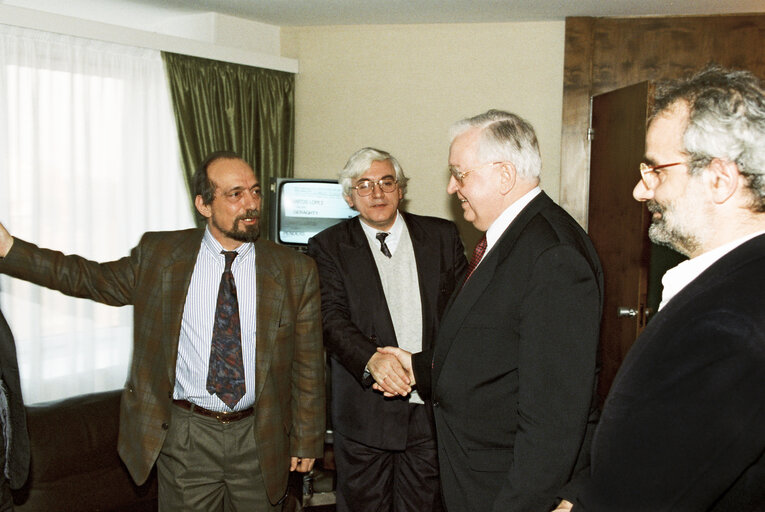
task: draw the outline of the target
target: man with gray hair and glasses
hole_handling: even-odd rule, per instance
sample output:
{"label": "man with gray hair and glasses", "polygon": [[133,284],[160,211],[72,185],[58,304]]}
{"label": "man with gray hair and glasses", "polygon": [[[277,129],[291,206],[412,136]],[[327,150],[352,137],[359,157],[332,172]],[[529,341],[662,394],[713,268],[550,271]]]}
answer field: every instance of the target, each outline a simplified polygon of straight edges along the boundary
{"label": "man with gray hair and glasses", "polygon": [[[378,347],[392,345],[411,351],[427,350],[433,346],[440,318],[450,296],[463,277],[467,263],[455,224],[447,220],[410,214],[399,209],[406,190],[407,179],[397,160],[387,152],[369,147],[358,150],[350,157],[339,177],[347,203],[359,212],[359,216],[324,230],[309,241],[308,253],[315,258],[319,270],[325,347],[330,357],[332,377],[332,419],[337,477],[337,512],[385,511],[390,512],[429,512],[442,510],[435,437],[431,412],[416,389],[412,389],[407,373],[393,355],[376,352]],[[388,394],[387,398],[371,387],[375,381]]]}
{"label": "man with gray hair and glasses", "polygon": [[601,265],[589,239],[578,223],[540,189],[541,156],[533,126],[515,114],[493,110],[457,123],[452,129],[449,164],[451,175],[447,191],[460,201],[465,219],[486,235],[477,246],[464,283],[452,299],[442,320],[435,347],[413,355],[398,348],[382,349],[398,356],[423,395],[432,397],[437,431],[440,468],[445,504],[449,512],[547,512],[558,503],[559,491],[573,475],[586,465],[590,439],[597,418],[596,363],[603,290]]}
{"label": "man with gray hair and glasses", "polygon": [[558,510],[599,511],[765,511],[765,262],[765,90],[761,81],[749,72],[728,70],[712,66],[685,80],[659,85],[646,136],[646,159],[633,194],[636,200],[645,202],[653,217],[648,236],[656,243],[666,245],[691,258],[664,274],[661,306],[626,357],[610,391],[592,447],[592,469],[573,485]]}

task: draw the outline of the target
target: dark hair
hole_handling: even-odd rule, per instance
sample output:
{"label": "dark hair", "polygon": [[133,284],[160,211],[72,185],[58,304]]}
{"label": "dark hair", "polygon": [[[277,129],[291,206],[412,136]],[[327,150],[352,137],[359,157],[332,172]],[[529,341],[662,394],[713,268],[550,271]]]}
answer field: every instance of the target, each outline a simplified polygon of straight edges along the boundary
{"label": "dark hair", "polygon": [[215,187],[208,177],[207,171],[210,165],[217,160],[222,159],[231,159],[244,160],[238,153],[227,150],[211,152],[201,163],[197,168],[192,178],[192,185],[195,197],[198,195],[201,196],[204,204],[209,204],[213,201]]}

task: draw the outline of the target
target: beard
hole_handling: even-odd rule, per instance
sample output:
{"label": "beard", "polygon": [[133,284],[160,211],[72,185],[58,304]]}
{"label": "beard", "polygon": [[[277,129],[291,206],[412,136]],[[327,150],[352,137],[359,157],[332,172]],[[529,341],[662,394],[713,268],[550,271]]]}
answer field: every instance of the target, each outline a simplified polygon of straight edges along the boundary
{"label": "beard", "polygon": [[[258,241],[259,236],[259,217],[260,219],[259,210],[247,210],[243,215],[241,215],[234,219],[232,227],[230,229],[226,229],[218,224],[214,217],[211,220],[212,224],[227,237],[231,239],[245,243]],[[244,230],[238,228],[239,222],[245,219],[254,219],[258,220],[257,224],[246,226]]]}
{"label": "beard", "polygon": [[[648,232],[650,240],[657,244],[666,246],[684,255],[689,257],[700,249],[701,243],[697,234],[692,232],[691,226],[692,222],[690,218],[693,214],[687,214],[685,219],[678,212],[688,205],[679,206],[674,202],[662,205],[653,200],[649,200],[647,204],[648,212],[661,214],[658,218],[653,216]],[[686,207],[685,211],[689,211]]]}

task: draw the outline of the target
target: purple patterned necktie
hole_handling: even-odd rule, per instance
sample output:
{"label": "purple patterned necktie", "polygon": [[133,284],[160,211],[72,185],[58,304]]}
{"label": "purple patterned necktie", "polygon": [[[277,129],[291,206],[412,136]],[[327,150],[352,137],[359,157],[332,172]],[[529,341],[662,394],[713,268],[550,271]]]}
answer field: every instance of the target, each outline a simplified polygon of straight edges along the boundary
{"label": "purple patterned necktie", "polygon": [[231,268],[232,263],[237,254],[233,251],[222,251],[226,260],[219,288],[214,322],[208,375],[206,389],[211,394],[216,394],[232,410],[241,399],[245,392],[245,382],[241,340],[241,332],[237,292]]}

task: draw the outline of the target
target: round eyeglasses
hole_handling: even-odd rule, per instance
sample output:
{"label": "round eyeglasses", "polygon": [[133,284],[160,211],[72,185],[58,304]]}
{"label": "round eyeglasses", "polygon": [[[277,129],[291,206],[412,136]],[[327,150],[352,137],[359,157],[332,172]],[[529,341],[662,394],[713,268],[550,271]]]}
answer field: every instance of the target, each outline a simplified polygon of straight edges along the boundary
{"label": "round eyeglasses", "polygon": [[658,165],[649,165],[645,163],[640,163],[640,168],[641,180],[647,189],[652,189],[658,186],[660,182],[659,170],[674,166],[681,165],[686,162],[677,162],[673,163]]}
{"label": "round eyeglasses", "polygon": [[363,179],[358,181],[356,185],[350,188],[355,189],[359,196],[367,196],[373,193],[375,186],[379,186],[383,193],[390,193],[396,190],[398,181],[392,177],[383,177],[383,178],[376,180]]}

